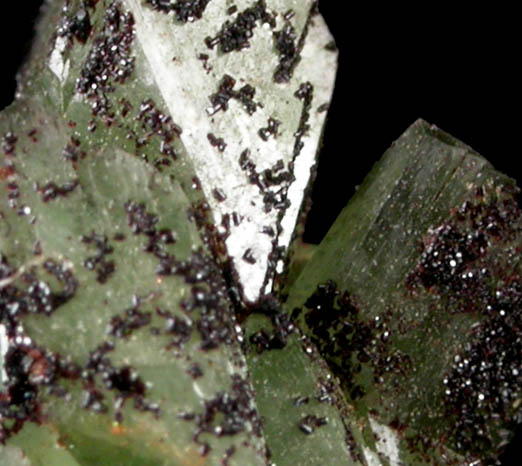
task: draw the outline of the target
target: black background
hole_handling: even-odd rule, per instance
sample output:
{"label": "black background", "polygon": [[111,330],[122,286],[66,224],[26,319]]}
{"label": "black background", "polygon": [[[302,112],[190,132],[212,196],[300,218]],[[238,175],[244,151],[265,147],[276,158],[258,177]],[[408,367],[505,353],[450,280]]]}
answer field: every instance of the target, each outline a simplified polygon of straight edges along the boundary
{"label": "black background", "polygon": [[345,2],[321,0],[320,8],[338,45],[340,58],[335,92],[326,130],[314,195],[317,205],[309,217],[310,241],[318,241],[376,161],[396,138],[418,118],[422,118],[455,136],[489,159],[498,169],[513,177],[522,179],[518,166],[520,158],[520,71],[516,71],[519,53],[516,49],[516,30],[509,22],[510,11],[501,11],[495,19],[495,11],[458,11],[442,8],[439,3],[428,2],[438,7],[400,10],[396,7],[387,10],[370,2],[368,8],[348,7],[343,13],[338,6]]}
{"label": "black background", "polygon": [[[305,240],[318,243],[364,177],[386,149],[416,118],[422,118],[457,137],[485,156],[500,170],[522,182],[520,147],[521,102],[520,41],[515,12],[508,9],[493,8],[490,3],[481,10],[475,5],[470,9],[445,7],[439,2],[429,2],[409,8],[385,7],[373,2],[365,2],[366,7],[338,0],[320,0],[320,9],[328,24],[339,48],[339,66],[334,97],[330,109],[313,197],[313,206],[307,221]],[[0,12],[0,109],[12,102],[15,86],[14,76],[30,45],[34,21],[42,0],[3,1]],[[503,465],[518,465],[516,444],[522,439],[520,434],[504,458]]]}

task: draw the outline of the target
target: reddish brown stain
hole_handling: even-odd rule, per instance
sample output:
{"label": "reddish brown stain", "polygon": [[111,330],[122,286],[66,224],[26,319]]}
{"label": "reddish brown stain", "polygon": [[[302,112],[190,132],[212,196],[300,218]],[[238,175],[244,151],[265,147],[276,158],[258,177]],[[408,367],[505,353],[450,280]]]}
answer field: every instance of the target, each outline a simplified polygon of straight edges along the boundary
{"label": "reddish brown stain", "polygon": [[14,168],[10,166],[6,166],[8,167],[1,167],[0,170],[0,181],[2,181],[6,179],[10,176],[12,176],[15,172]]}

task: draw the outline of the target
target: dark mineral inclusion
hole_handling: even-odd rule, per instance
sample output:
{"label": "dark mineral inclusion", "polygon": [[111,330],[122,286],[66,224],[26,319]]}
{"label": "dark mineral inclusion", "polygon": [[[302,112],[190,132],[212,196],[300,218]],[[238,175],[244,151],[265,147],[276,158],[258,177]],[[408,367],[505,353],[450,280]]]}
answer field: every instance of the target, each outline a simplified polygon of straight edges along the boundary
{"label": "dark mineral inclusion", "polygon": [[512,179],[496,171],[488,162],[469,147],[435,127],[419,119],[406,131],[383,156],[338,218],[289,292],[286,309],[302,308],[300,323],[339,378],[349,402],[362,418],[370,412],[373,419],[392,428],[403,441],[401,448],[411,464],[424,464],[423,455],[434,456],[437,449],[448,449],[467,458],[494,459],[505,448],[520,421],[522,389],[522,273],[520,265],[520,251],[522,247],[522,213],[518,200],[519,190]]}

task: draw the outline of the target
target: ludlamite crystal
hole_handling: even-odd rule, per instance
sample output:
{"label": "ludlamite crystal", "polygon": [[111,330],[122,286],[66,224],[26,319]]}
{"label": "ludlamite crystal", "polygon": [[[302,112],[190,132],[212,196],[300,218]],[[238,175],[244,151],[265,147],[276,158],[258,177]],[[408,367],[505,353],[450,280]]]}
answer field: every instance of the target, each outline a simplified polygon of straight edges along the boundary
{"label": "ludlamite crystal", "polygon": [[376,166],[315,251],[300,243],[298,222],[306,213],[305,198],[332,89],[337,54],[314,1],[265,0],[105,0],[53,0],[44,5],[33,50],[21,71],[17,99],[0,117],[0,464],[9,466],[281,465],[476,465],[493,463],[520,421],[522,286],[518,258],[522,228],[516,185],[470,148],[422,120],[411,126]]}
{"label": "ludlamite crystal", "polygon": [[299,322],[339,378],[348,401],[359,421],[375,439],[375,451],[366,453],[369,462],[379,462],[375,453],[388,456],[392,464],[486,464],[494,459],[511,438],[520,418],[522,333],[522,284],[519,265],[522,223],[517,197],[519,191],[513,180],[495,171],[487,161],[468,147],[437,128],[419,120],[408,129],[383,156],[338,219],[288,292],[287,311],[299,310]]}
{"label": "ludlamite crystal", "polygon": [[3,112],[1,122],[0,293],[2,381],[0,408],[2,461],[40,462],[41,450],[47,453],[45,464],[266,464],[267,452],[261,421],[241,344],[243,337],[234,309],[269,289],[276,266],[281,270],[284,249],[288,244],[309,177],[325,115],[316,109],[329,101],[333,85],[336,54],[323,48],[332,40],[312,1],[294,7],[287,1],[236,2],[234,9],[225,1],[142,2],[130,1],[55,1],[46,3],[33,50],[22,71],[16,102]]}

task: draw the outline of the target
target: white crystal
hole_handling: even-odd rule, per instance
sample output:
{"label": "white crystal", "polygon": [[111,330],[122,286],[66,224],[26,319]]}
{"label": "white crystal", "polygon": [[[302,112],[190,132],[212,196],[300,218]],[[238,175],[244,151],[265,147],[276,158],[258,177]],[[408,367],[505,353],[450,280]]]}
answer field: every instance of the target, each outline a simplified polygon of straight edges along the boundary
{"label": "white crystal", "polygon": [[2,324],[0,324],[0,388],[7,380],[7,374],[5,370],[5,357],[8,350],[9,344],[6,327]]}
{"label": "white crystal", "polygon": [[[285,171],[292,158],[296,132],[299,126],[303,105],[294,95],[300,84],[308,81],[315,87],[309,121],[310,129],[302,140],[304,146],[295,162],[294,174],[296,179],[287,192],[291,204],[281,221],[282,231],[277,240],[277,246],[288,247],[310,175],[326,113],[316,111],[319,106],[329,102],[333,91],[337,55],[323,48],[333,39],[320,15],[313,16],[299,62],[289,83],[277,84],[273,81],[273,74],[279,62],[274,50],[272,29],[257,26],[248,48],[224,54],[207,48],[203,39],[217,34],[225,20],[232,19],[227,13],[228,2],[218,0],[209,3],[201,20],[180,25],[174,22],[172,17],[152,10],[138,0],[124,0],[135,19],[136,39],[148,61],[149,72],[164,100],[174,121],[183,128],[181,139],[194,163],[199,178],[218,225],[223,215],[235,213],[243,220],[237,227],[231,222],[230,234],[226,243],[247,300],[255,300],[264,289],[268,267],[268,258],[273,249],[273,238],[260,232],[268,226],[277,231],[277,211],[265,212],[262,194],[258,187],[249,183],[247,174],[239,167],[239,156],[247,147],[258,173],[273,167],[278,160],[283,160]],[[240,103],[230,99],[228,111],[208,112],[209,96],[215,93],[225,73],[236,80],[235,91],[248,83],[256,89],[254,101],[262,104],[252,115],[248,114]],[[298,36],[303,32],[313,1],[270,0],[266,2],[268,11],[278,12],[276,30],[280,30],[284,23],[282,14],[292,8],[295,12],[292,22]],[[258,133],[259,129],[266,126],[268,118],[274,118],[281,122],[277,138],[261,139]],[[208,133],[224,139],[226,147],[222,153],[210,144],[207,138]],[[208,54],[212,70],[207,73],[198,57],[200,53]],[[211,194],[216,187],[225,194],[226,198],[219,203]],[[248,0],[234,2],[240,12],[253,5]],[[249,249],[256,262],[242,260],[245,253]]]}
{"label": "white crystal", "polygon": [[[378,454],[387,458],[390,466],[403,466],[400,458],[399,443],[399,439],[396,433],[392,429],[385,425],[379,423],[371,417],[369,419],[370,425],[377,439],[375,445]],[[373,459],[372,455],[367,455],[367,452],[365,448],[365,456],[367,456],[368,464],[373,464],[369,457]],[[380,461],[376,464],[381,465]]]}
{"label": "white crystal", "polygon": [[62,36],[57,36],[55,40],[54,47],[51,53],[49,60],[49,67],[62,83],[66,80],[69,72],[70,63],[69,60],[64,60],[63,54],[67,47],[67,38]]}

